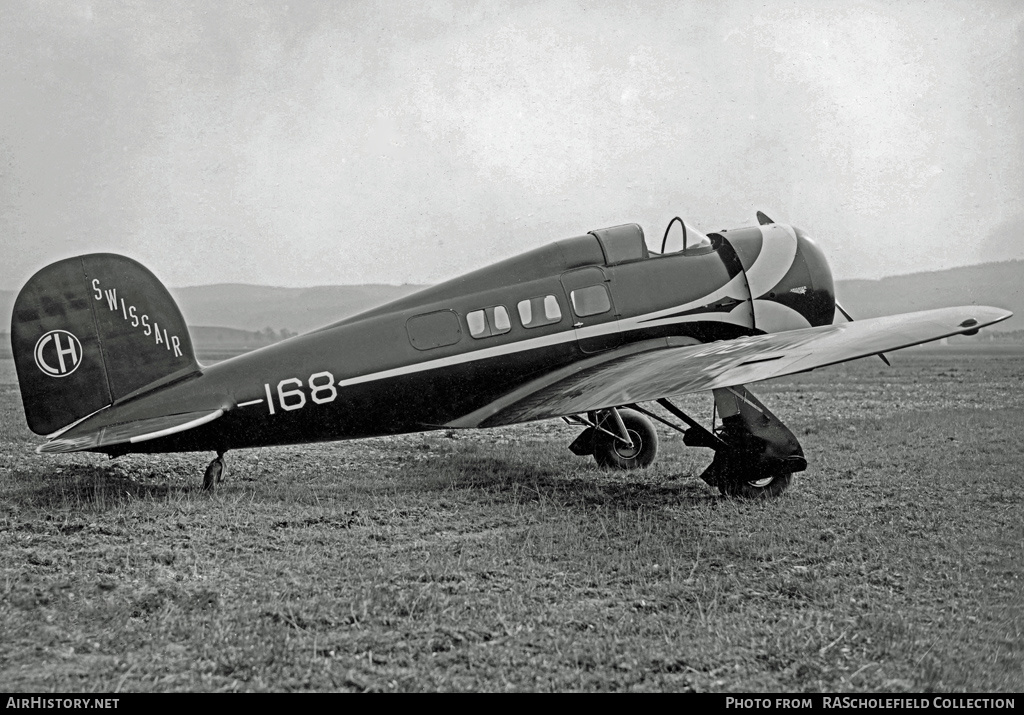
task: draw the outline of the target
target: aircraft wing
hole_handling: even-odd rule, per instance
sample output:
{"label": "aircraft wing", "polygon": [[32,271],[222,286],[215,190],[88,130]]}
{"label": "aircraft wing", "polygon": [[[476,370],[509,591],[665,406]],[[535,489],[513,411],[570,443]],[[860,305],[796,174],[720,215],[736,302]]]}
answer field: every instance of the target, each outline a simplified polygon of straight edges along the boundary
{"label": "aircraft wing", "polygon": [[807,328],[696,345],[684,338],[667,338],[636,343],[585,360],[542,377],[510,393],[483,408],[450,423],[449,427],[488,427],[557,417],[677,395],[751,383],[869,356],[972,331],[1009,318],[1013,313],[993,307],[969,306],[916,312],[834,325]]}
{"label": "aircraft wing", "polygon": [[[195,428],[219,418],[224,412],[223,408],[171,414],[93,428],[88,425],[88,418],[56,434],[48,441],[37,448],[37,453],[60,453],[80,451],[120,444],[142,442]],[[104,412],[102,409],[96,416]]]}

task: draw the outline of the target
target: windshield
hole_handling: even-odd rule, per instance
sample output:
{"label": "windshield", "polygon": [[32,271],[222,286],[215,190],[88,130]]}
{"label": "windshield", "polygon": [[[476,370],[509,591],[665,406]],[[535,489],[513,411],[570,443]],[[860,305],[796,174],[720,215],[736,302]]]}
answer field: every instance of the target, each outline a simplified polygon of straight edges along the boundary
{"label": "windshield", "polygon": [[675,253],[684,250],[684,226],[685,228],[685,249],[689,251],[696,248],[710,247],[711,243],[709,238],[703,233],[695,228],[688,222],[677,217],[672,219],[662,237],[653,236],[647,239],[649,250],[653,253]]}

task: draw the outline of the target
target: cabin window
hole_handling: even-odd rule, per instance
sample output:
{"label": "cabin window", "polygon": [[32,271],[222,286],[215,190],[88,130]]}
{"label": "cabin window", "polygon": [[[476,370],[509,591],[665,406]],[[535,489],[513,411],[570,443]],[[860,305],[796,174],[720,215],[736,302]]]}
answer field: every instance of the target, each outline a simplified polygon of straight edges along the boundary
{"label": "cabin window", "polygon": [[611,308],[610,300],[607,289],[603,284],[599,284],[574,290],[570,293],[574,312],[580,317],[595,315],[606,312]]}
{"label": "cabin window", "polygon": [[407,322],[407,332],[411,343],[417,350],[427,350],[457,343],[461,339],[462,331],[457,314],[451,310],[443,310],[412,317]]}
{"label": "cabin window", "polygon": [[521,301],[516,305],[522,325],[527,328],[532,328],[557,323],[561,318],[561,311],[557,299],[554,295],[547,295]]}
{"label": "cabin window", "polygon": [[489,315],[492,319],[491,324],[495,334],[500,334],[508,332],[511,327],[510,319],[507,311],[504,306],[495,306],[493,316]]}
{"label": "cabin window", "polygon": [[467,314],[467,322],[471,336],[475,338],[483,337],[490,334],[487,328],[485,315],[483,310],[477,310]]}
{"label": "cabin window", "polygon": [[475,338],[482,338],[506,333],[510,331],[511,325],[507,309],[503,306],[496,306],[467,313],[467,322],[471,336]]}

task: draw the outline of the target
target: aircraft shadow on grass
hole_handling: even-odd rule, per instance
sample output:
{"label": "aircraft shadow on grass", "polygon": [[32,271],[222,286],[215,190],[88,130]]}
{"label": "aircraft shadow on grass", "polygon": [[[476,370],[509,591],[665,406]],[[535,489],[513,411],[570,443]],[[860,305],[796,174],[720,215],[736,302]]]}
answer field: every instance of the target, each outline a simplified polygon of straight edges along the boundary
{"label": "aircraft shadow on grass", "polygon": [[30,489],[12,495],[11,502],[22,506],[46,509],[65,509],[69,506],[94,511],[109,511],[119,509],[135,501],[153,501],[182,498],[195,491],[191,486],[171,483],[144,481],[132,478],[116,465],[66,465],[59,474],[44,474],[42,469],[28,469],[16,471],[12,476],[16,480],[35,485]]}
{"label": "aircraft shadow on grass", "polygon": [[672,475],[665,481],[624,479],[613,472],[590,472],[569,476],[554,467],[519,463],[513,465],[497,457],[474,456],[471,463],[468,459],[463,464],[466,468],[453,478],[435,483],[438,489],[470,489],[484,491],[510,503],[545,502],[568,507],[612,506],[625,509],[674,505],[697,505],[717,501],[718,495],[710,493],[687,474]]}

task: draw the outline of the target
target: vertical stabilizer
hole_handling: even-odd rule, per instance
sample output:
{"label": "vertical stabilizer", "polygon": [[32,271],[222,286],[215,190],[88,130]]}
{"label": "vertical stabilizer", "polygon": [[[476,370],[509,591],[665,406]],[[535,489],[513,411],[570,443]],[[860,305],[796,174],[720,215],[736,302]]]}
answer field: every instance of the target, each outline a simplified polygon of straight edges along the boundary
{"label": "vertical stabilizer", "polygon": [[12,348],[29,429],[38,434],[49,434],[112,403],[200,371],[183,317],[168,291],[150,271],[132,259],[113,254],[93,254],[57,261],[36,273],[19,293],[14,306],[11,334]]}

